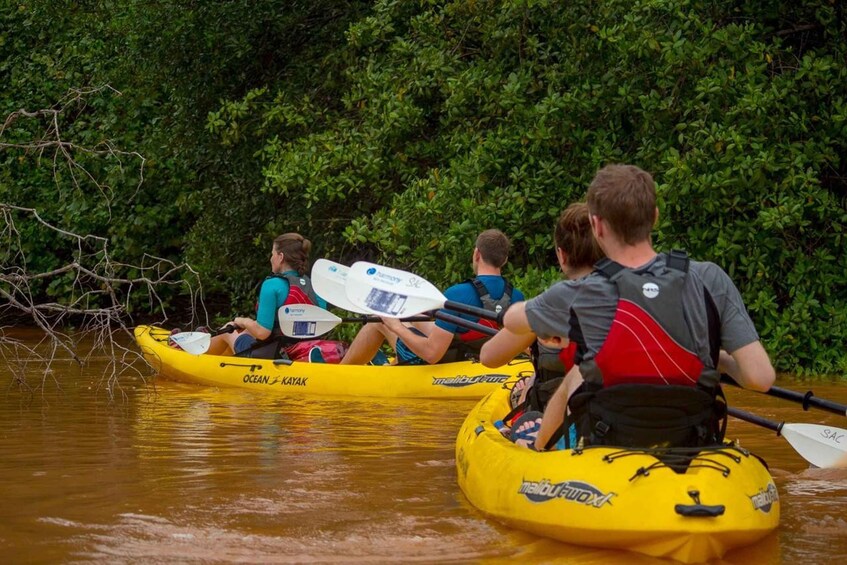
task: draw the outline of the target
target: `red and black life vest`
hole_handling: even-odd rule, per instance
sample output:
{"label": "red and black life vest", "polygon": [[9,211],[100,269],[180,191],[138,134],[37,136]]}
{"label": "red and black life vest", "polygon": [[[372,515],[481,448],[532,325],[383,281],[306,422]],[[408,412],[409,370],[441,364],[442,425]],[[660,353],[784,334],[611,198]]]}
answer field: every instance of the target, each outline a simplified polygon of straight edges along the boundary
{"label": "red and black life vest", "polygon": [[[280,278],[289,282],[289,291],[283,305],[300,304],[318,305],[318,300],[308,276],[296,274],[292,272],[273,273],[264,279]],[[259,358],[277,358],[281,356],[281,349],[285,349],[302,340],[296,338],[285,336],[281,333],[278,319],[275,315],[273,328],[270,336],[264,340],[259,341],[251,347],[249,351],[251,356]],[[258,312],[258,301],[255,308]]]}
{"label": "red and black life vest", "polygon": [[[289,284],[289,291],[283,305],[299,304],[318,305],[318,300],[315,291],[313,290],[311,282],[308,276],[296,274],[291,272],[273,273],[264,279],[280,278],[286,280]],[[279,336],[279,322],[275,319],[273,332]],[[258,301],[255,306],[255,309],[258,313]]]}
{"label": "red and black life vest", "polygon": [[[318,298],[312,286],[310,278],[306,275],[301,275],[290,272],[284,273],[273,273],[265,279],[279,278],[285,279],[289,284],[289,292],[282,306],[294,304],[318,305]],[[278,319],[275,319],[274,323],[273,336],[280,337],[284,346],[300,341],[300,339],[287,336],[282,336]]]}
{"label": "red and black life vest", "polygon": [[[478,358],[482,345],[491,338],[487,335],[475,330],[465,330],[454,334],[452,342],[446,353],[441,359],[441,363],[464,360],[471,357]],[[502,296],[496,300],[492,298],[488,289],[478,277],[464,281],[473,286],[481,303],[483,308],[497,314],[508,308],[512,304],[513,286],[504,278],[504,290]],[[477,324],[498,329],[496,322],[489,320],[478,319]]]}
{"label": "red and black life vest", "polygon": [[301,275],[290,272],[284,273],[274,273],[265,279],[276,278],[281,278],[287,280],[289,284],[289,293],[283,305],[298,304],[318,305],[318,298],[312,286],[310,278],[305,275]]}
{"label": "red and black life vest", "polygon": [[[565,423],[576,422],[578,433],[587,444],[644,447],[682,446],[693,447],[721,443],[725,429],[726,411],[717,371],[706,368],[695,352],[696,342],[686,321],[683,309],[683,292],[688,274],[689,260],[685,252],[674,250],[667,257],[666,268],[659,274],[628,269],[606,258],[596,265],[596,272],[608,278],[617,288],[619,297],[612,325],[602,347],[593,360],[580,362],[580,371],[585,382],[569,401],[570,413]],[[704,303],[708,317],[711,354],[716,368],[720,341],[720,325],[716,308],[709,293],[705,290]],[[584,350],[585,343],[577,345]]]}

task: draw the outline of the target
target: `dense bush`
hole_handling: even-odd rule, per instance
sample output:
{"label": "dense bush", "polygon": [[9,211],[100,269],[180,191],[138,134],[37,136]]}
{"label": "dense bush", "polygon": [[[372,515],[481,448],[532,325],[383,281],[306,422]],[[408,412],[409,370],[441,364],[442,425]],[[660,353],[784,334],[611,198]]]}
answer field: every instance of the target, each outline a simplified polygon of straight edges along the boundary
{"label": "dense bush", "polygon": [[266,192],[297,198],[296,216],[317,221],[342,217],[347,242],[373,246],[381,260],[419,271],[442,285],[467,276],[469,247],[477,230],[495,225],[515,238],[514,276],[534,294],[554,278],[549,229],[563,206],[582,197],[593,172],[606,162],[631,162],[653,171],[661,189],[662,219],[656,235],[659,248],[684,247],[697,257],[718,262],[736,279],[778,367],[793,371],[846,372],[842,345],[847,335],[847,264],[841,235],[847,221],[844,153],[847,79],[843,10],[835,3],[653,1],[555,2],[535,1],[377,2],[372,14],[349,27],[347,84],[339,94],[342,107],[313,98],[292,98],[283,90],[262,115],[296,137],[271,137],[263,151]]}
{"label": "dense bush", "polygon": [[[0,99],[6,112],[52,104],[71,86],[109,83],[125,95],[101,94],[99,106],[79,109],[77,132],[89,145],[106,136],[149,158],[141,191],[110,162],[96,166],[125,197],[112,200],[112,225],[98,199],[64,212],[68,222],[106,230],[126,252],[185,253],[214,286],[245,305],[264,266],[272,235],[296,229],[315,240],[317,254],[345,261],[366,257],[416,271],[442,286],[468,276],[472,239],[481,228],[500,227],[515,240],[509,275],[531,295],[556,280],[550,230],[561,208],[581,198],[596,169],[608,162],[632,162],[654,173],[661,194],[661,219],[655,235],[658,248],[682,247],[698,258],[713,260],[734,276],[778,368],[792,372],[847,373],[847,265],[842,234],[847,224],[847,125],[847,27],[842,3],[831,1],[555,1],[549,0],[380,1],[371,3],[267,2],[113,4],[121,9],[85,12],[69,2],[63,10],[0,7],[1,22],[17,31],[0,44]],[[33,156],[1,152],[0,200],[20,196],[20,187],[37,187],[27,202],[50,209],[58,191],[80,190],[57,186]]]}
{"label": "dense bush", "polygon": [[[266,271],[266,248],[276,220],[277,199],[259,191],[263,170],[254,156],[265,139],[254,127],[249,138],[230,132],[239,143],[225,143],[207,133],[207,116],[226,99],[240,98],[253,87],[280,82],[311,92],[318,80],[327,81],[317,63],[329,57],[335,45],[344,44],[343,29],[367,6],[364,2],[336,3],[319,0],[242,0],[224,3],[146,2],[58,2],[36,1],[0,5],[0,25],[11,32],[0,35],[0,119],[20,110],[62,109],[58,119],[62,141],[73,144],[71,165],[56,146],[32,149],[47,137],[50,118],[20,116],[0,131],[0,143],[30,147],[0,147],[0,202],[36,207],[46,219],[78,233],[93,233],[110,238],[114,254],[126,262],[138,262],[144,253],[179,260],[185,255],[205,276],[207,290],[223,289],[233,296],[246,298],[254,285],[243,282]],[[39,264],[29,264],[34,271],[63,264],[69,243],[35,230],[24,234],[23,244]],[[143,158],[89,152],[108,148],[139,153]],[[70,285],[57,285],[50,291],[58,297],[70,292]],[[65,104],[79,89],[87,92],[76,102]]]}

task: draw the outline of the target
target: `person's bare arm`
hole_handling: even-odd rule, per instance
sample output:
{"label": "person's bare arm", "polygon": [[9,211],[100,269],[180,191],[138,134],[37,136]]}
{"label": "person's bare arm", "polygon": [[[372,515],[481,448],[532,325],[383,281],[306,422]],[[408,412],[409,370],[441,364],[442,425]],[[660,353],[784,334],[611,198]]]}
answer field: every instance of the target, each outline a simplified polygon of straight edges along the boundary
{"label": "person's bare arm", "polygon": [[775,380],[775,371],[765,350],[759,341],[755,341],[734,351],[730,354],[722,350],[720,353],[718,369],[722,372],[728,373],[736,382],[745,388],[756,391],[765,392],[770,389]]}
{"label": "person's bare arm", "polygon": [[550,398],[544,412],[541,425],[538,432],[535,442],[535,446],[537,450],[544,450],[547,443],[556,431],[562,424],[564,420],[565,409],[567,405],[568,397],[568,387],[565,379]]}
{"label": "person's bare arm", "polygon": [[242,328],[259,341],[264,340],[271,336],[271,331],[266,328],[253,319],[244,317],[238,317],[233,320],[233,323],[237,326]]}
{"label": "person's bare arm", "polygon": [[524,334],[516,334],[510,330],[503,328],[494,336],[483,345],[480,352],[480,362],[487,367],[498,367],[506,364],[532,344],[535,339],[535,334],[531,332]]}
{"label": "person's bare arm", "polygon": [[525,308],[526,302],[519,302],[510,306],[507,310],[503,319],[503,327],[509,330],[514,334],[524,334],[532,332],[526,313]]}
{"label": "person's bare arm", "polygon": [[[548,402],[542,419],[542,423],[536,438],[535,445],[537,450],[543,450],[547,443],[559,427],[563,424],[565,412],[570,397],[575,390],[582,384],[583,380],[578,367],[574,366],[566,375],[562,382]],[[566,435],[568,430],[563,430]]]}
{"label": "person's bare arm", "polygon": [[389,318],[383,318],[383,323],[401,339],[402,339],[406,346],[423,360],[431,364],[438,363],[444,355],[451,344],[454,334],[435,325],[433,327],[429,335],[419,335],[411,330],[397,319]]}

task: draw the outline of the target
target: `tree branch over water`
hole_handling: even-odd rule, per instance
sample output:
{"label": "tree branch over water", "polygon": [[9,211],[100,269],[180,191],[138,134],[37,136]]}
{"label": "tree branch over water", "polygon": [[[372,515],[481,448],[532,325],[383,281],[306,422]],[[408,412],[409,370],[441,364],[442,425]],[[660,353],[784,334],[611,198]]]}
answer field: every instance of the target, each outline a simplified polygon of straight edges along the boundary
{"label": "tree branch over water", "polygon": [[[202,286],[197,272],[188,265],[145,253],[136,262],[123,262],[112,255],[109,238],[95,233],[80,233],[53,219],[42,209],[4,200],[11,199],[26,201],[33,191],[27,187],[15,187],[14,193],[4,188],[0,177],[0,319],[17,321],[38,327],[40,338],[34,345],[19,338],[14,326],[0,326],[0,356],[13,374],[10,386],[25,390],[43,389],[50,382],[61,385],[54,376],[53,367],[60,362],[82,365],[95,357],[108,359],[108,369],[98,384],[112,396],[120,390],[121,376],[144,376],[150,372],[140,354],[126,344],[132,341],[132,313],[141,311],[167,320],[165,290],[167,297],[188,294],[192,313],[202,307]],[[109,87],[73,90],[56,107],[35,111],[19,110],[9,115],[0,127],[0,152],[15,152],[22,163],[29,156],[36,155],[35,168],[40,167],[43,159],[49,159],[50,172],[60,194],[60,184],[69,182],[60,172],[68,170],[71,188],[80,196],[95,188],[111,219],[111,204],[117,198],[133,200],[144,182],[144,157],[138,153],[117,150],[108,139],[90,147],[63,138],[63,124],[72,108],[76,115],[87,106],[87,97],[115,91]],[[89,159],[117,160],[119,173],[127,174],[123,160],[133,161],[131,189],[122,193],[99,181],[88,160],[80,162],[81,153]],[[34,120],[25,127],[16,126],[12,142],[5,141],[12,125],[22,120]],[[31,244],[35,242],[47,242],[42,249]],[[37,132],[28,139],[21,139],[27,132]]]}

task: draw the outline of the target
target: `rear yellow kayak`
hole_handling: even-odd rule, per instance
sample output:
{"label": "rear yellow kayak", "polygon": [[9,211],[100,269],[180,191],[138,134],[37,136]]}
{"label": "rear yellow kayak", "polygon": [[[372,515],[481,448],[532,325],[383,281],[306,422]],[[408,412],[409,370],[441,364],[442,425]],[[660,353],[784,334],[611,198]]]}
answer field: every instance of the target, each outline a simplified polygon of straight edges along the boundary
{"label": "rear yellow kayak", "polygon": [[601,447],[541,453],[512,444],[491,425],[508,412],[508,390],[499,390],[482,399],[467,418],[457,438],[456,457],[459,485],[471,503],[485,514],[523,530],[577,545],[628,550],[688,563],[720,558],[730,549],[754,543],[775,529],[779,525],[780,505],[775,484],[763,462],[754,455],[738,447],[728,446],[701,450],[679,474],[645,450]]}
{"label": "rear yellow kayak", "polygon": [[138,326],[135,330],[135,339],[145,358],[162,377],[183,382],[225,387],[241,387],[273,393],[318,395],[337,395],[406,398],[454,398],[477,399],[515,379],[519,373],[532,370],[529,361],[517,361],[507,366],[491,369],[470,361],[432,365],[408,366],[345,366],[329,364],[295,362],[289,365],[278,365],[269,360],[207,355],[194,355],[169,346],[167,342],[169,330],[148,326]]}

